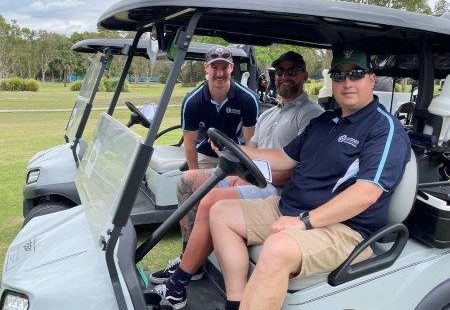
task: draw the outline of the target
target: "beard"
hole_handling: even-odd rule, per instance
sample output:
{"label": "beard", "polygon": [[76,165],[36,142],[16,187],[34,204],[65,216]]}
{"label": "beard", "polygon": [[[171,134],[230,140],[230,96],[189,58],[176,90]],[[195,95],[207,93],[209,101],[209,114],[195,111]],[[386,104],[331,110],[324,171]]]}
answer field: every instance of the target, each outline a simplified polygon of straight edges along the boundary
{"label": "beard", "polygon": [[298,94],[300,90],[300,85],[299,83],[295,84],[286,84],[278,83],[277,88],[278,95],[285,98],[291,98]]}

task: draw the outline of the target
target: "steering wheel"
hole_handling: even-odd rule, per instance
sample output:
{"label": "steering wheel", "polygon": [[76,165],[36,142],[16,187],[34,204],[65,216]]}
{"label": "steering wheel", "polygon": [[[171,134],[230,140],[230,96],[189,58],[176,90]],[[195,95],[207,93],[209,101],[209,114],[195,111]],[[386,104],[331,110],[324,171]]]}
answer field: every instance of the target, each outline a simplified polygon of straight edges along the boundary
{"label": "steering wheel", "polygon": [[[261,188],[266,188],[267,182],[261,171],[257,167],[254,163],[242,150],[233,140],[220,131],[214,128],[208,128],[207,133],[212,142],[219,148],[219,150],[224,152],[223,157],[226,157],[231,163],[232,167],[237,174],[252,184]],[[238,161],[234,161],[226,156],[227,150],[232,157],[237,158]]]}
{"label": "steering wheel", "polygon": [[151,124],[140,110],[130,102],[126,100],[125,104],[131,111],[132,113],[130,117],[130,119],[126,127],[130,127],[138,123],[145,127],[145,128],[149,128]]}

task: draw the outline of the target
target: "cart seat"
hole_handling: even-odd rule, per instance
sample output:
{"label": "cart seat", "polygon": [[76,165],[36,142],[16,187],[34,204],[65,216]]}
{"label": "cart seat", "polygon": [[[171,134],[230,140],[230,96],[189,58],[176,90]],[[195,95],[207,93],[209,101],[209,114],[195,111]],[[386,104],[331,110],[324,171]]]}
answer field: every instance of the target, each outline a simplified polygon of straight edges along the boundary
{"label": "cart seat", "polygon": [[[418,178],[416,157],[413,151],[411,151],[411,158],[406,166],[404,174],[401,181],[395,190],[391,198],[390,202],[388,220],[388,224],[395,223],[399,223],[404,221],[411,211],[415,200],[417,190]],[[300,290],[316,284],[327,281],[328,273],[322,273],[300,279],[296,278],[289,281],[289,290]],[[253,246],[249,247],[249,254],[251,262],[250,267],[250,271],[252,272],[258,259],[262,246]],[[385,250],[384,246],[380,245],[379,251]],[[377,252],[376,247],[373,252]]]}
{"label": "cart seat", "polygon": [[173,146],[156,146],[153,153],[149,166],[151,168],[157,172],[161,174],[165,173],[170,171],[179,170],[180,166],[185,163],[186,159],[183,147]]}

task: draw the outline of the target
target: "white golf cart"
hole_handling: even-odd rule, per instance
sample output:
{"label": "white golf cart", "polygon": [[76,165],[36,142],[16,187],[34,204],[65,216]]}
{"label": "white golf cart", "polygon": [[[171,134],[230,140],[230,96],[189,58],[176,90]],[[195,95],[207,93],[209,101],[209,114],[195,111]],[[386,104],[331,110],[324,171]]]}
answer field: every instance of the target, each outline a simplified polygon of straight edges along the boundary
{"label": "white golf cart", "polygon": [[[290,282],[283,309],[448,309],[450,305],[450,218],[448,169],[450,97],[450,24],[447,19],[395,10],[336,1],[285,0],[280,2],[261,0],[222,2],[202,0],[181,1],[177,0],[127,0],[114,5],[98,20],[101,27],[113,30],[136,31],[134,46],[145,31],[154,33],[160,49],[177,51],[173,66],[147,136],[143,140],[108,114],[103,115],[91,144],[86,152],[77,174],[76,181],[82,204],[71,209],[35,218],[22,229],[8,249],[2,277],[0,309],[172,309],[169,305],[147,287],[147,277],[135,266],[215,183],[229,173],[237,173],[258,186],[265,186],[265,181],[260,172],[234,143],[215,130],[209,130],[210,137],[223,147],[219,163],[212,177],[179,208],[144,242],[138,246],[130,215],[139,186],[154,149],[153,144],[193,34],[219,36],[231,42],[257,44],[286,43],[321,48],[326,48],[358,41],[367,51],[375,65],[375,72],[385,76],[416,78],[419,82],[418,95],[412,115],[412,127],[408,128],[414,152],[401,183],[395,192],[390,207],[389,224],[362,242],[342,265],[332,272]],[[213,254],[206,263],[207,277],[191,287],[188,293],[188,309],[221,309],[224,301],[220,270]],[[367,261],[351,265],[352,260],[368,245],[374,249],[375,255]],[[441,94],[433,98],[433,81],[446,76],[446,81]],[[252,267],[257,262],[259,247],[249,248]]]}
{"label": "white golf cart", "polygon": [[[75,177],[77,169],[87,147],[87,143],[83,138],[83,133],[91,111],[98,86],[105,70],[109,67],[113,56],[128,56],[125,66],[129,66],[134,56],[149,58],[148,40],[141,39],[132,50],[132,39],[88,39],[76,43],[71,49],[77,52],[96,54],[92,58],[81,89],[71,113],[64,135],[66,143],[40,152],[33,156],[28,163],[26,171],[26,178],[23,190],[23,204],[24,224],[28,223],[33,217],[68,209],[81,203],[75,183]],[[132,220],[135,225],[142,224],[160,223],[170,215],[177,206],[176,191],[176,184],[181,175],[180,167],[185,163],[184,153],[181,139],[178,144],[158,147],[150,164],[144,180],[141,184],[136,202],[132,214]],[[233,73],[233,77],[240,81],[244,78],[249,87],[256,89],[258,75],[255,61],[253,47],[246,45],[233,45],[229,47],[237,67]],[[150,105],[141,110],[137,109],[131,102],[124,102],[132,112],[128,125],[140,124],[149,128],[156,105]],[[186,59],[191,60],[203,61],[206,53],[212,44],[194,42],[190,45]],[[113,115],[118,99],[118,92],[114,97],[108,109],[108,114]],[[158,133],[157,138],[181,126],[177,125],[169,128]],[[166,52],[157,53],[159,59],[167,59]],[[123,84],[126,75],[122,75],[119,84]],[[123,70],[128,73],[128,68]]]}

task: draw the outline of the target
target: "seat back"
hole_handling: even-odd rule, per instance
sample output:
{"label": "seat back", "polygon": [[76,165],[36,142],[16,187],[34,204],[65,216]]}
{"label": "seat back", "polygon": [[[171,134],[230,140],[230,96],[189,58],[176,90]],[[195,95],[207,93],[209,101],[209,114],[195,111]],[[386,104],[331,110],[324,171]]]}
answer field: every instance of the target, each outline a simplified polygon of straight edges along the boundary
{"label": "seat back", "polygon": [[446,142],[450,141],[450,73],[446,79],[442,88],[441,94],[433,98],[428,108],[428,112],[441,118],[440,128],[437,130],[430,128],[434,126],[425,126],[424,133],[428,134],[432,134],[438,137],[439,143],[441,145]]}
{"label": "seat back", "polygon": [[411,211],[416,197],[418,181],[418,172],[417,163],[414,151],[411,149],[411,157],[405,168],[405,171],[402,178],[400,182],[396,188],[391,198],[389,208],[388,223],[400,223],[404,221]]}

